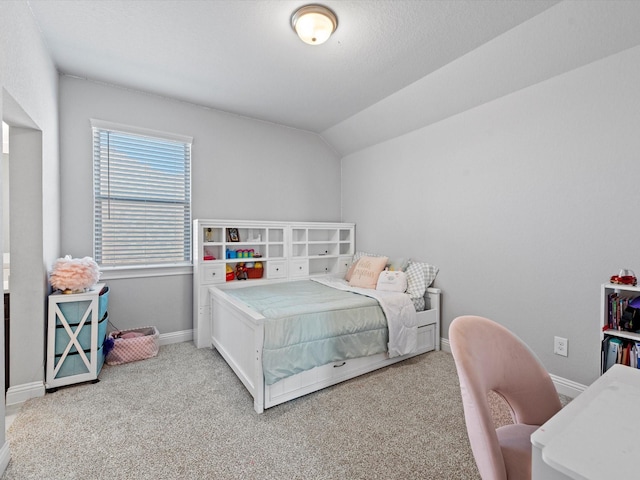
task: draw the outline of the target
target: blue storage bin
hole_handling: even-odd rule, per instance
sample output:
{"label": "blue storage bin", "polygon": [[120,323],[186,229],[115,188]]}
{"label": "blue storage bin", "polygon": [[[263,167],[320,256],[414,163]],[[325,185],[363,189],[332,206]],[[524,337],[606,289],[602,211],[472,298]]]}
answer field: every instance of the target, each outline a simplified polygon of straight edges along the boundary
{"label": "blue storage bin", "polygon": [[[64,360],[62,365],[55,376],[56,379],[71,376],[89,373],[89,368],[85,364],[79,353],[75,352],[67,355]],[[101,346],[97,352],[98,358],[97,371],[96,375],[99,374],[104,363],[103,347]],[[56,355],[55,360],[55,366],[56,368],[61,359],[61,355]],[[91,352],[89,349],[84,352],[90,362],[91,360]]]}
{"label": "blue storage bin", "polygon": [[101,319],[98,325],[98,340],[97,344],[99,348],[102,346],[106,337],[108,324],[108,313],[105,313],[103,317]]}
{"label": "blue storage bin", "polygon": [[[58,307],[67,322],[71,325],[78,325],[89,308],[91,304],[91,300],[82,300],[84,301],[64,302],[58,303]],[[62,325],[60,318],[56,315],[56,326]],[[91,322],[91,316],[89,315],[87,322]]]}
{"label": "blue storage bin", "polygon": [[[57,317],[56,327],[55,344],[55,355],[61,355],[64,351],[70,341],[70,337],[67,331]],[[91,324],[89,318],[80,331],[77,338],[83,350],[89,350],[91,347]],[[101,348],[106,337],[108,322],[108,313],[105,314],[98,323],[98,337],[97,346]],[[69,324],[72,331],[75,333],[82,316],[81,314],[77,323]],[[78,352],[74,344],[69,352]],[[85,303],[83,302],[72,302],[75,303]],[[68,318],[65,313],[66,320]],[[66,305],[72,305],[71,303]]]}
{"label": "blue storage bin", "polygon": [[[49,296],[46,373],[46,387],[48,392],[58,387],[80,382],[96,380],[105,362],[104,353],[104,344],[107,334],[109,317],[107,309],[109,290],[104,283],[98,283],[89,291],[68,295],[61,292],[54,292]],[[97,341],[92,350],[92,339],[94,334]],[[83,357],[87,359],[88,366],[83,362]],[[70,341],[74,337],[76,345]]]}
{"label": "blue storage bin", "polygon": [[[83,316],[91,304],[91,300],[82,300],[84,301],[66,302],[60,302],[58,306],[67,322],[71,325],[75,325],[79,324]],[[107,311],[109,292],[109,286],[104,286],[100,292],[98,298],[98,318],[102,319]],[[57,317],[57,325],[60,325],[60,321]]]}
{"label": "blue storage bin", "polygon": [[98,318],[102,319],[105,315],[107,311],[108,300],[109,294],[109,286],[104,286],[99,295],[99,299]]}

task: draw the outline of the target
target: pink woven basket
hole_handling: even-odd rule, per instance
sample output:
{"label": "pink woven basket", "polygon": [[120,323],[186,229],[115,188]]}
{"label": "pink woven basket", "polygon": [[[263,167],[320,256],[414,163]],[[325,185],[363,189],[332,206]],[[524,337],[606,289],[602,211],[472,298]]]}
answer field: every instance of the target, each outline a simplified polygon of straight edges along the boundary
{"label": "pink woven basket", "polygon": [[[145,359],[153,357],[157,355],[159,350],[159,333],[156,327],[144,327],[140,328],[112,332],[108,335],[114,340],[114,345],[111,351],[107,355],[105,360],[108,365],[117,365]],[[140,334],[142,335],[132,338],[119,338],[123,335],[131,332]]]}

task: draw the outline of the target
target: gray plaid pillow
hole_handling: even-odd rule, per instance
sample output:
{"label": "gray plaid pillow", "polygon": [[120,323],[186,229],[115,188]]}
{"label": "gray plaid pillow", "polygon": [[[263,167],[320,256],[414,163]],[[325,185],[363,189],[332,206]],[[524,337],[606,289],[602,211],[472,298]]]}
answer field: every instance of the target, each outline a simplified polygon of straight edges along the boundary
{"label": "gray plaid pillow", "polygon": [[439,270],[438,268],[429,264],[425,263],[410,261],[406,270],[408,286],[407,291],[412,299],[424,297],[427,288],[432,284],[436,277]]}
{"label": "gray plaid pillow", "polygon": [[415,298],[420,298],[424,296],[427,287],[426,284],[425,275],[421,265],[410,262],[405,272],[407,276],[407,281],[408,285],[407,292],[413,300]]}
{"label": "gray plaid pillow", "polygon": [[[409,260],[401,257],[396,258],[389,258],[387,265],[390,270],[401,271],[405,271],[408,265]],[[364,256],[377,257],[385,256],[387,255],[373,254],[360,251],[357,251],[354,255],[352,260],[352,264]]]}
{"label": "gray plaid pillow", "polygon": [[416,311],[416,312],[420,312],[426,309],[426,305],[425,298],[423,297],[419,297],[417,298],[411,298],[411,300],[413,304]]}
{"label": "gray plaid pillow", "polygon": [[364,256],[375,257],[380,257],[384,255],[374,254],[368,253],[360,251],[356,251],[353,257],[352,263],[354,263],[362,257]]}

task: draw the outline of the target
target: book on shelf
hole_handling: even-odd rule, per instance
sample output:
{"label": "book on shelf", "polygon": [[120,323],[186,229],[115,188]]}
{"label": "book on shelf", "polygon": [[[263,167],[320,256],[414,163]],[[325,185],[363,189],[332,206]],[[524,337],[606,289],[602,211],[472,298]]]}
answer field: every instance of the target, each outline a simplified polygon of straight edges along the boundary
{"label": "book on shelf", "polygon": [[635,308],[629,308],[631,302],[637,297],[633,296],[624,296],[617,292],[608,293],[607,300],[607,325],[609,329],[625,331],[635,330],[635,324],[639,321],[635,318],[638,315]]}
{"label": "book on shelf", "polygon": [[631,357],[631,361],[630,366],[634,367],[635,368],[640,368],[640,341],[636,341],[638,342],[634,342]]}
{"label": "book on shelf", "polygon": [[630,342],[624,342],[623,345],[620,357],[621,357],[620,362],[618,362],[622,364],[627,366],[630,365],[630,352],[631,346]]}
{"label": "book on shelf", "polygon": [[602,373],[606,372],[612,366],[617,363],[635,368],[640,368],[640,340],[636,341],[621,339],[617,337],[605,335],[602,341],[601,350],[601,357]]}
{"label": "book on shelf", "polygon": [[605,367],[603,373],[607,371],[612,366],[617,363],[619,363],[619,357],[621,354],[622,346],[622,342],[619,338],[609,337],[607,343],[608,345],[606,355],[606,360]]}

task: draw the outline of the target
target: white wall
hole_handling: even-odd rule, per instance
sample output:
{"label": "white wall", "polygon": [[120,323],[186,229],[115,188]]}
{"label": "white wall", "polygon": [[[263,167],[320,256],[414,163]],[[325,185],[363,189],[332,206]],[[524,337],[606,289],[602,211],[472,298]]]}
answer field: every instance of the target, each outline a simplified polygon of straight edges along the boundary
{"label": "white wall", "polygon": [[[2,187],[3,224],[2,222],[3,234],[3,253],[10,253],[9,220],[9,184],[10,186],[9,177],[9,153],[2,153],[2,178],[3,182]],[[8,140],[8,131],[6,135],[7,136],[6,140]]]}
{"label": "white wall", "polygon": [[[638,156],[640,149],[640,47],[636,47],[395,139],[343,158],[343,220],[357,223],[359,249],[394,255],[408,255],[441,267],[436,284],[444,290],[442,332],[446,338],[451,319],[467,313],[488,316],[512,329],[534,349],[551,373],[586,385],[592,382],[599,372],[599,286],[621,268],[631,268],[640,274],[638,247],[640,223],[635,221],[640,200],[640,164]],[[553,335],[569,338],[569,358],[553,355]]]}
{"label": "white wall", "polygon": [[[93,194],[92,189],[92,139],[89,119],[93,118],[193,137],[192,160],[192,218],[207,218],[263,220],[340,221],[340,159],[318,135],[225,113],[147,94],[70,77],[62,77],[60,81],[62,198],[62,254],[77,256],[92,255]],[[155,324],[162,334],[192,329],[192,275],[182,275],[138,279],[109,280],[110,292],[109,306],[110,320],[119,328]]]}
{"label": "white wall", "polygon": [[[4,121],[20,130],[37,143],[18,147],[17,155],[27,154],[27,162],[40,157],[39,165],[27,171],[20,171],[27,183],[23,185],[12,178],[12,190],[21,189],[27,200],[19,205],[11,204],[12,215],[15,207],[32,220],[30,230],[37,242],[24,247],[11,241],[12,255],[26,259],[16,278],[12,274],[11,327],[11,353],[20,352],[20,360],[11,362],[11,385],[35,384],[43,394],[44,362],[45,301],[47,292],[46,267],[51,264],[59,249],[59,218],[57,73],[45,49],[26,2],[0,2],[0,115]],[[0,401],[0,444],[5,444],[4,403]],[[4,376],[3,342],[0,341],[0,378]],[[0,457],[0,470],[4,468],[6,457]],[[21,340],[19,344],[14,343],[14,332]],[[3,456],[9,450],[3,447],[0,452]],[[10,403],[11,387],[6,400]]]}

